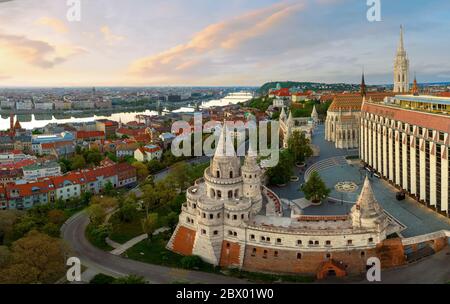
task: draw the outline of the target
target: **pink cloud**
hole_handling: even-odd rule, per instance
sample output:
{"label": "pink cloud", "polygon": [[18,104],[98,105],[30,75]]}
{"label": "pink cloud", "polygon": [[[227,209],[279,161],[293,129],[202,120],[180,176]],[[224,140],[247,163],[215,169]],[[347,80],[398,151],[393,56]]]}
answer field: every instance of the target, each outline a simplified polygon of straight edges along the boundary
{"label": "pink cloud", "polygon": [[158,76],[159,77],[182,77],[184,72],[187,76],[197,73],[205,74],[205,71],[211,71],[212,67],[205,65],[214,62],[214,55],[221,54],[237,50],[243,44],[264,36],[276,28],[281,26],[298,12],[304,8],[304,1],[297,1],[295,2],[283,3],[274,5],[232,18],[228,20],[210,25],[194,35],[187,43],[181,44],[156,54],[135,60],[129,67],[129,72],[133,75],[148,77]]}
{"label": "pink cloud", "polygon": [[76,47],[71,47],[65,50],[64,54],[60,53],[55,46],[51,45],[47,42],[39,40],[28,39],[26,36],[12,35],[0,33],[0,46],[12,56],[17,57],[31,65],[41,68],[51,68],[66,61],[70,57],[77,54],[84,53],[83,49]]}

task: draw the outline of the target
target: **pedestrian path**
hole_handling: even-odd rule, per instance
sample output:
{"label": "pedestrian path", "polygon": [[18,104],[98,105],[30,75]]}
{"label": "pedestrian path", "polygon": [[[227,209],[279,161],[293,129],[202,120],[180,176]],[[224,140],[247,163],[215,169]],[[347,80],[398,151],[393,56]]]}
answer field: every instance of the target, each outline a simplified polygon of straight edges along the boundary
{"label": "pedestrian path", "polygon": [[[112,241],[111,242],[119,245],[116,247],[108,243],[108,244],[114,248],[110,253],[114,255],[120,255],[127,251],[130,248],[142,241],[148,238],[148,234],[142,234],[130,240],[123,244],[119,244]],[[162,227],[158,229],[153,233],[154,236],[166,231],[170,230],[170,228],[168,227]]]}

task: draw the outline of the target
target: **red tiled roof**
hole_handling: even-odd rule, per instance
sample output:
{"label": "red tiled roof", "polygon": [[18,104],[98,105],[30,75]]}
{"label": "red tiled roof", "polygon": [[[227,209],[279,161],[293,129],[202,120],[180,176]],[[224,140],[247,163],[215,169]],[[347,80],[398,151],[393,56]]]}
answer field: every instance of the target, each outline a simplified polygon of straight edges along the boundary
{"label": "red tiled roof", "polygon": [[450,97],[450,92],[441,92],[437,94],[436,95],[436,96],[443,97]]}
{"label": "red tiled roof", "polygon": [[36,160],[32,159],[26,159],[12,163],[0,164],[0,169],[6,169],[4,170],[11,169],[19,169],[25,166],[28,166],[33,164],[36,163]]}
{"label": "red tiled roof", "polygon": [[11,198],[11,191],[14,190],[18,193],[19,197],[23,197],[30,196],[34,194],[38,194],[48,193],[48,192],[53,190],[52,183],[50,180],[45,180],[41,181],[23,184],[10,184],[6,185],[7,193],[8,198]]}
{"label": "red tiled roof", "polygon": [[281,97],[287,97],[291,96],[290,89],[288,88],[282,88],[279,90],[272,91],[269,95],[273,95]]}
{"label": "red tiled roof", "polygon": [[102,131],[78,131],[76,135],[77,139],[83,139],[95,137],[104,137],[105,135],[106,134]]}
{"label": "red tiled roof", "polygon": [[71,172],[65,175],[52,177],[51,179],[56,188],[61,188],[66,180],[74,184],[84,184],[85,182],[85,178],[83,173],[76,171],[78,172]]}
{"label": "red tiled roof", "polygon": [[154,153],[161,150],[162,149],[158,146],[157,146],[154,148],[143,147],[139,148],[142,153],[146,152],[150,153]]}
{"label": "red tiled roof", "polygon": [[133,136],[133,137],[144,133],[144,130],[140,129],[134,129],[124,128],[120,128],[115,132],[117,133],[129,136]]}

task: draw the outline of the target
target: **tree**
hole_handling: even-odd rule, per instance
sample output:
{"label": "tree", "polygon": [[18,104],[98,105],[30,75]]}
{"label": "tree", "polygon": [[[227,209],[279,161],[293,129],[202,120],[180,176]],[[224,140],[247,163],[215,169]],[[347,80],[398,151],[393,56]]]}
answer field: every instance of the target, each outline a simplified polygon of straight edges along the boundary
{"label": "tree", "polygon": [[102,155],[97,149],[92,149],[94,150],[88,150],[86,151],[84,156],[87,163],[90,164],[99,165],[101,161],[102,161],[104,157]]}
{"label": "tree", "polygon": [[153,174],[154,174],[164,169],[164,166],[159,160],[153,159],[149,161],[147,167],[150,173]]}
{"label": "tree", "polygon": [[125,202],[120,208],[118,212],[118,216],[121,222],[125,222],[129,223],[136,219],[138,215],[137,206],[135,203]]}
{"label": "tree", "polygon": [[168,225],[172,232],[173,231],[174,231],[176,226],[178,223],[179,217],[177,213],[173,211],[169,212],[165,218],[165,221],[167,225]]}
{"label": "tree", "polygon": [[290,152],[293,156],[294,161],[297,162],[303,163],[306,159],[308,157],[312,156],[312,150],[309,144],[309,140],[306,138],[304,133],[299,131],[294,131],[288,140],[288,148]]}
{"label": "tree", "polygon": [[58,226],[63,224],[66,219],[66,217],[64,211],[56,209],[52,209],[47,213],[48,221]]}
{"label": "tree", "polygon": [[146,218],[141,221],[143,232],[148,235],[148,240],[151,241],[153,234],[158,227],[158,219],[159,217],[157,213],[150,213]]}
{"label": "tree", "polygon": [[86,167],[86,162],[83,156],[81,155],[75,155],[75,156],[71,158],[70,164],[70,168],[71,170],[75,170],[82,169]]}
{"label": "tree", "polygon": [[105,208],[105,207],[100,204],[91,204],[87,210],[91,223],[95,226],[102,224],[106,216],[107,212]]}
{"label": "tree", "polygon": [[176,187],[181,190],[181,191],[186,189],[187,182],[189,181],[189,167],[184,160],[173,165],[171,169],[170,170],[170,176],[173,180],[175,184]]}
{"label": "tree", "polygon": [[112,181],[108,181],[104,186],[103,189],[103,193],[106,195],[111,195],[113,190],[114,190],[114,188],[111,182]]}
{"label": "tree", "polygon": [[3,210],[5,211],[0,211],[0,245],[4,244],[8,244],[13,238],[13,226],[18,222],[20,218],[23,214],[22,212],[14,210]]}
{"label": "tree", "polygon": [[279,153],[279,161],[277,165],[273,167],[271,167],[267,170],[267,174],[269,178],[269,183],[276,185],[285,184],[289,181],[292,174],[293,160],[292,156],[288,150],[285,150]]}
{"label": "tree", "polygon": [[0,246],[0,269],[5,267],[9,261],[11,253],[10,252],[9,248],[6,246]]}
{"label": "tree", "polygon": [[31,231],[24,237],[14,242],[11,249],[11,254],[6,266],[0,270],[0,282],[5,283],[21,284],[40,283],[53,283],[65,274],[65,258],[68,253],[68,249],[62,240],[58,239],[36,231]]}
{"label": "tree", "polygon": [[310,200],[314,203],[318,203],[329,195],[330,191],[330,189],[328,189],[318,173],[315,171],[313,171],[310,176],[308,181],[300,188],[304,192],[306,199]]}
{"label": "tree", "polygon": [[142,180],[146,178],[149,174],[149,172],[146,165],[143,163],[137,161],[133,163],[132,162],[132,166],[136,168],[137,172],[137,176],[139,180]]}

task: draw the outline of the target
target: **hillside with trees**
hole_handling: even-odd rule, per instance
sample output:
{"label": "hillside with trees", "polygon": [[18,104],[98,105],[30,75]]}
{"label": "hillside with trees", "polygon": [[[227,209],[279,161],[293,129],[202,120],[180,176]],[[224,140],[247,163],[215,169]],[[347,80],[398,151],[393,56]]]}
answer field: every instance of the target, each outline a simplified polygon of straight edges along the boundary
{"label": "hillside with trees", "polygon": [[270,82],[266,83],[260,87],[259,92],[260,94],[264,95],[268,93],[270,89],[276,89],[277,85],[280,84],[281,88],[297,88],[304,91],[306,90],[319,91],[317,90],[340,91],[359,91],[359,84],[348,84],[342,83],[330,84],[324,83],[306,82],[284,81],[278,82]]}

